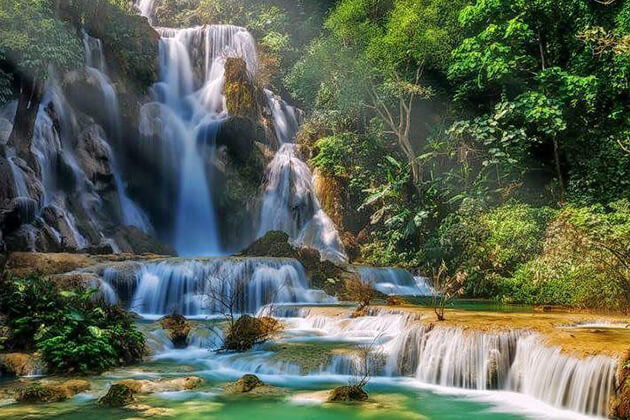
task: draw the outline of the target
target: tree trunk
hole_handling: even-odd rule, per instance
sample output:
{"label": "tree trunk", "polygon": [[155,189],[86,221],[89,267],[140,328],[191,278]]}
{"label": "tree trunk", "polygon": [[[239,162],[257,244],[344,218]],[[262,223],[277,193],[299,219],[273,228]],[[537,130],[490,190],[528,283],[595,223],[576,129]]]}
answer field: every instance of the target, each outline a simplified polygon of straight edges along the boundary
{"label": "tree trunk", "polygon": [[564,181],[561,169],[559,149],[557,138],[554,135],[553,141],[555,166],[558,179],[560,186],[562,198],[564,198],[565,192],[565,188]]}
{"label": "tree trunk", "polygon": [[32,169],[37,170],[31,150],[31,146],[37,114],[43,95],[43,85],[39,82],[23,77],[20,81],[20,91],[17,109],[13,124],[13,128],[8,141],[9,145],[14,148],[18,156],[27,162]]}

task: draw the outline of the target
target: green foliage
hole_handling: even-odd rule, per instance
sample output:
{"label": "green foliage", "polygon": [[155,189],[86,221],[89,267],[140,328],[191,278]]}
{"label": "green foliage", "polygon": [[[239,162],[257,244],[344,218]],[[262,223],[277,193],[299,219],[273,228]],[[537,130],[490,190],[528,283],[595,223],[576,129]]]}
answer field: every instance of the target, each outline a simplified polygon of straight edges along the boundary
{"label": "green foliage", "polygon": [[95,300],[95,290],[85,290],[63,291],[49,281],[36,277],[22,279],[9,279],[3,282],[3,293],[0,297],[0,312],[7,317],[10,334],[8,344],[11,350],[39,350],[52,372],[73,373],[99,372],[123,363],[127,364],[140,360],[144,352],[144,337],[135,328],[129,315],[121,309]]}
{"label": "green foliage", "polygon": [[60,72],[76,66],[83,62],[81,44],[71,25],[56,16],[53,9],[53,2],[46,0],[28,0],[24,1],[8,0],[0,0],[0,58],[8,63],[13,73],[35,80],[45,80],[51,65]]}
{"label": "green foliage", "polygon": [[506,299],[513,299],[524,302],[547,304],[554,303],[611,310],[630,311],[630,204],[626,199],[612,204],[607,208],[599,205],[584,207],[570,206],[562,210],[549,226],[541,255],[519,269],[513,278],[505,281],[503,293]]}
{"label": "green foliage", "polygon": [[547,222],[553,213],[550,209],[533,207],[519,203],[509,203],[493,209],[486,209],[478,202],[471,200],[465,200],[458,211],[447,216],[437,230],[436,236],[428,242],[426,256],[428,264],[433,267],[443,261],[454,270],[463,272],[467,275],[466,289],[468,294],[474,296],[496,296],[502,279],[512,276],[520,266],[535,257],[542,250],[542,241]]}

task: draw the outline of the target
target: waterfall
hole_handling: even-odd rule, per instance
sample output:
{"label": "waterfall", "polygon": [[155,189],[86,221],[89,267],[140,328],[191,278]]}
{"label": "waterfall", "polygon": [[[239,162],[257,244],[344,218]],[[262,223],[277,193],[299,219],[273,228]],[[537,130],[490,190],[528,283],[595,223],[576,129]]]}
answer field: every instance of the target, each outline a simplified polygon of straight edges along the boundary
{"label": "waterfall", "polygon": [[[135,312],[153,316],[177,312],[187,316],[206,316],[224,313],[227,309],[224,304],[228,301],[233,302],[234,310],[240,313],[255,313],[269,303],[308,303],[335,302],[335,299],[328,296],[322,291],[310,289],[304,268],[298,261],[289,259],[247,258],[249,259],[215,258],[196,260],[176,260],[147,264],[136,270],[130,309]],[[117,281],[115,272],[110,271],[102,278],[114,288],[128,294],[124,281]]]}
{"label": "waterfall", "polygon": [[606,356],[594,356],[581,360],[564,355],[559,348],[551,348],[541,345],[535,337],[528,337],[518,341],[515,359],[509,374],[508,389],[527,394],[544,401],[554,406],[567,408],[574,411],[590,415],[603,416],[608,412],[610,396],[614,389],[616,363]]}
{"label": "waterfall", "polygon": [[[105,100],[105,109],[111,134],[115,143],[121,141],[121,120],[119,103],[115,90],[107,74],[107,67],[101,40],[90,36],[84,31],[83,40],[86,57],[86,68],[89,74],[96,79]],[[107,142],[102,141],[102,145],[108,152],[110,163],[110,169],[114,178],[122,213],[122,222],[127,226],[134,226],[146,233],[151,233],[153,229],[146,213],[128,196],[114,152]]]}
{"label": "waterfall", "polygon": [[254,39],[244,28],[228,25],[213,25],[182,29],[156,28],[162,37],[160,45],[161,81],[154,86],[153,93],[154,101],[143,106],[140,125],[140,130],[146,139],[146,152],[155,156],[165,178],[177,187],[178,196],[174,210],[174,245],[180,255],[192,256],[221,254],[216,217],[211,192],[212,174],[215,158],[215,138],[222,122],[228,117],[223,90],[225,81],[224,66],[227,57],[241,57],[246,61],[249,72],[253,74],[257,71],[258,61]]}
{"label": "waterfall", "polygon": [[372,284],[376,290],[388,295],[409,296],[431,296],[436,292],[429,284],[427,279],[423,277],[414,276],[406,270],[393,268],[378,268],[363,266],[356,268],[362,281]]}
{"label": "waterfall", "polygon": [[265,191],[262,200],[258,237],[262,237],[267,232],[276,230],[285,231],[296,245],[318,249],[323,257],[335,262],[348,262],[341,240],[334,224],[321,207],[314,188],[312,173],[306,164],[296,156],[294,144],[284,143],[267,167]]}

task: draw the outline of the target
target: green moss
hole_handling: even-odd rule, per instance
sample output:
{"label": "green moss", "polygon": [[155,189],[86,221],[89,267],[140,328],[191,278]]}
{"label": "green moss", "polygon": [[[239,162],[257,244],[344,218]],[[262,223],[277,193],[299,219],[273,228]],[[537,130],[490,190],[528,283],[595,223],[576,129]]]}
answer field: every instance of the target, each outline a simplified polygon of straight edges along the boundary
{"label": "green moss", "polygon": [[126,385],[120,384],[113,384],[109,389],[106,395],[99,400],[99,404],[110,407],[122,407],[130,404],[135,401],[134,393],[132,389]]}
{"label": "green moss", "polygon": [[275,344],[265,345],[265,350],[275,352],[271,359],[273,360],[291,363],[296,365],[301,369],[301,373],[305,374],[317,371],[320,367],[328,365],[333,354],[348,351],[349,351],[348,344],[336,343],[285,343]]}

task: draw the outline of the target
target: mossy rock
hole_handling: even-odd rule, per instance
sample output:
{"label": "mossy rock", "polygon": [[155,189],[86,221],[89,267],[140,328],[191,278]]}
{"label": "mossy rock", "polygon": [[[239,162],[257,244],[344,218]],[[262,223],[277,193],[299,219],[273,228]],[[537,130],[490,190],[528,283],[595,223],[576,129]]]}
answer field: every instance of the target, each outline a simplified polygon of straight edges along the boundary
{"label": "mossy rock", "polygon": [[224,388],[226,394],[237,396],[238,395],[246,395],[249,397],[267,397],[280,396],[286,394],[286,390],[276,387],[270,386],[262,382],[256,375],[250,374],[246,374],[235,382],[227,384]]}
{"label": "mossy rock", "polygon": [[188,339],[192,326],[190,322],[182,315],[175,313],[165,317],[160,320],[160,324],[163,329],[166,330],[175,348],[186,348],[188,345]]}
{"label": "mossy rock", "polygon": [[615,418],[622,420],[630,420],[630,350],[628,350],[625,355],[620,361],[617,375],[619,383],[616,394],[611,401],[611,415]]}
{"label": "mossy rock", "polygon": [[330,395],[328,399],[329,402],[362,402],[368,400],[368,394],[360,387],[356,385],[347,385],[338,387],[331,391]]}
{"label": "mossy rock", "polygon": [[328,294],[332,296],[339,296],[343,293],[345,281],[350,278],[359,278],[355,272],[347,270],[343,267],[326,260],[322,261],[320,253],[317,250],[309,248],[297,248],[292,246],[289,242],[289,237],[286,233],[278,231],[272,231],[260,238],[243,251],[241,255],[252,256],[283,258],[292,258],[298,260],[304,267],[311,281],[312,288],[323,290]]}
{"label": "mossy rock", "polygon": [[225,88],[226,104],[229,115],[244,117],[252,120],[256,120],[258,112],[254,86],[251,80],[246,63],[242,58],[228,58],[225,63]]}
{"label": "mossy rock", "polygon": [[27,403],[32,404],[58,402],[66,400],[81,392],[90,389],[90,385],[87,381],[79,379],[74,379],[59,383],[34,383],[17,390],[16,401],[23,403]]}
{"label": "mossy rock", "polygon": [[235,386],[235,391],[244,393],[252,390],[258,386],[265,385],[257,376],[251,374],[247,374],[236,381]]}
{"label": "mossy rock", "polygon": [[134,391],[129,387],[123,384],[115,384],[111,385],[106,395],[99,400],[99,404],[104,406],[116,408],[117,407],[123,407],[132,403],[135,402]]}

